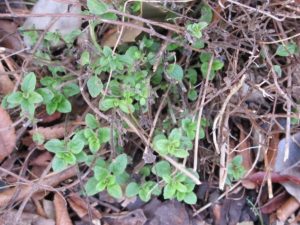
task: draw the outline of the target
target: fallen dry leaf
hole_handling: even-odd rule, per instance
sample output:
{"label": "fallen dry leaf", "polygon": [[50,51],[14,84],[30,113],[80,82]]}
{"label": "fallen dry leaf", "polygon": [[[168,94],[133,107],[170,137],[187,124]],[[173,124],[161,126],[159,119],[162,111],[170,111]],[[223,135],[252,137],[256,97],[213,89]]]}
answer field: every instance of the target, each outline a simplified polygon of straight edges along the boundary
{"label": "fallen dry leaf", "polygon": [[23,48],[22,41],[18,31],[17,32],[18,27],[17,26],[14,22],[7,20],[0,20],[0,45],[3,47],[16,50],[19,50]]}
{"label": "fallen dry leaf", "polygon": [[28,132],[32,135],[35,133],[39,133],[43,135],[45,139],[46,140],[63,138],[65,135],[65,134],[69,132],[72,127],[70,124],[66,127],[65,123],[61,123],[53,126],[47,127],[39,127],[36,129],[30,131]]}
{"label": "fallen dry leaf", "polygon": [[[20,220],[17,225],[55,225],[55,224],[54,220],[50,219],[46,219],[42,217],[35,214],[29,213],[24,213],[26,212],[22,213]],[[10,210],[5,213],[3,213],[0,217],[0,224],[5,225],[14,225],[15,223],[15,221],[14,221],[17,215],[17,210]]]}
{"label": "fallen dry leaf", "polygon": [[0,107],[0,163],[5,157],[9,156],[12,152],[15,146],[16,138],[14,127],[9,127],[12,126],[12,122],[10,117],[9,115],[4,109]]}
{"label": "fallen dry leaf", "polygon": [[[14,84],[7,74],[4,74],[0,76],[0,94],[4,94],[4,95],[8,94],[12,92],[14,88]],[[0,72],[6,72],[4,67],[1,61],[0,63]]]}
{"label": "fallen dry leaf", "polygon": [[63,197],[60,194],[56,193],[55,192],[54,199],[54,203],[56,219],[56,224],[63,225],[72,225],[72,224],[68,211],[67,207],[67,203]]}
{"label": "fallen dry leaf", "polygon": [[277,218],[281,221],[285,221],[299,208],[300,204],[295,197],[290,197],[277,211]]}
{"label": "fallen dry leaf", "polygon": [[[103,38],[101,44],[103,46],[105,46],[114,47],[117,42],[118,38],[120,34],[120,28],[114,28],[106,33]],[[119,44],[134,42],[135,42],[136,37],[140,35],[143,32],[139,29],[129,28],[125,28],[124,30]],[[138,26],[143,26],[143,23],[139,21],[133,21],[130,23],[134,24]]]}
{"label": "fallen dry leaf", "polygon": [[[88,207],[87,202],[83,199],[77,194],[76,193],[72,193],[68,198],[67,200],[70,206],[77,214],[81,219],[87,215],[88,215]],[[90,206],[91,214],[92,212],[92,217],[95,219],[99,219],[102,217],[101,213],[92,206]]]}

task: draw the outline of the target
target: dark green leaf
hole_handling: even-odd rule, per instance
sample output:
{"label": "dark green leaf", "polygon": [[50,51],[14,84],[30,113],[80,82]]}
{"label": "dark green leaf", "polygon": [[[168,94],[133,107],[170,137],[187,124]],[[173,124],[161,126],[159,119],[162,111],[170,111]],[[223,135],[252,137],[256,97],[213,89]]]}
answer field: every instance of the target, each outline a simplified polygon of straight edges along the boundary
{"label": "dark green leaf", "polygon": [[168,75],[172,78],[178,81],[181,81],[183,78],[183,70],[181,66],[177,64],[171,64],[167,67],[167,71],[166,69]]}

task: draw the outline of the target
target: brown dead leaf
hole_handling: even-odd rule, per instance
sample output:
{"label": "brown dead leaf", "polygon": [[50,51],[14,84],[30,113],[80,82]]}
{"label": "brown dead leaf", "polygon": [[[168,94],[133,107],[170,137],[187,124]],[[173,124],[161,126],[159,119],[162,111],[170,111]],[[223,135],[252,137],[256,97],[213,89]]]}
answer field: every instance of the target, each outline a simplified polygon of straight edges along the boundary
{"label": "brown dead leaf", "polygon": [[9,127],[13,124],[9,115],[5,110],[0,107],[0,163],[5,157],[9,156],[12,152],[15,146],[16,138],[14,127]]}
{"label": "brown dead leaf", "polygon": [[72,128],[72,125],[70,124],[66,127],[65,123],[61,123],[50,127],[39,127],[36,129],[30,131],[28,132],[32,135],[36,133],[39,133],[43,135],[45,139],[46,140],[63,138],[68,131]]}
{"label": "brown dead leaf", "polygon": [[[50,219],[46,219],[42,217],[35,214],[25,212],[23,213],[22,214],[20,220],[17,225],[55,225],[55,224],[54,220]],[[17,215],[17,210],[8,210],[7,212],[3,213],[0,217],[0,224],[3,225],[14,225],[15,223],[15,219]]]}
{"label": "brown dead leaf", "polygon": [[30,162],[30,165],[33,166],[45,166],[49,165],[50,162],[53,157],[50,152],[46,151],[44,152],[43,153],[39,155]]}
{"label": "brown dead leaf", "polygon": [[[115,28],[109,31],[105,34],[104,35],[102,40],[101,45],[104,46],[114,47],[117,42],[119,35],[120,28]],[[135,42],[136,37],[140,35],[143,32],[139,29],[129,28],[125,28],[124,30],[119,44],[134,42]],[[143,26],[143,23],[139,21],[132,21],[131,23],[136,25],[139,26]]]}
{"label": "brown dead leaf", "polygon": [[23,48],[22,41],[21,36],[20,38],[19,32],[17,32],[18,27],[17,26],[14,22],[7,20],[0,20],[0,45],[6,48],[17,50],[19,50]]}
{"label": "brown dead leaf", "polygon": [[299,208],[300,204],[294,197],[290,197],[277,211],[277,218],[281,221],[285,221]]}
{"label": "brown dead leaf", "polygon": [[56,218],[56,224],[65,225],[72,225],[72,223],[68,213],[67,207],[67,203],[60,194],[56,193],[54,197],[54,203]]}
{"label": "brown dead leaf", "polygon": [[[85,200],[81,198],[78,194],[72,193],[68,198],[67,200],[70,206],[77,214],[81,219],[87,215],[88,215],[88,206]],[[100,212],[94,208],[95,207],[90,206],[91,211],[94,219],[100,219],[102,216]]]}
{"label": "brown dead leaf", "polygon": [[[0,94],[4,94],[4,95],[8,94],[12,92],[14,88],[14,84],[10,79],[8,76],[9,75],[1,75],[0,78]],[[2,63],[0,61],[0,72],[6,72],[4,67]]]}

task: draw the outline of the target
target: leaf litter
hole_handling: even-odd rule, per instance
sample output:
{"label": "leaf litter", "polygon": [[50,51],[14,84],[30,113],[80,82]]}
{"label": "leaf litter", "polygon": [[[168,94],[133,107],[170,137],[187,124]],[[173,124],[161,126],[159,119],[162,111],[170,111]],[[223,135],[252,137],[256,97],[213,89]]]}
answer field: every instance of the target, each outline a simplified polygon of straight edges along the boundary
{"label": "leaf litter", "polygon": [[[127,225],[186,224],[299,224],[299,183],[299,77],[299,2],[239,1],[228,0],[199,2],[195,1],[165,1],[161,3],[143,3],[127,1],[124,5],[111,1],[88,0],[87,4],[76,1],[37,1],[33,3],[24,0],[17,4],[1,0],[0,41],[0,90],[3,109],[0,107],[0,143],[1,181],[0,205],[4,210],[0,218],[1,224],[10,224],[8,220],[16,219],[12,224],[54,224],[53,215],[47,215],[47,204],[41,204],[42,200],[50,202],[57,224],[123,224]],[[99,190],[108,189],[87,197],[85,183],[96,174],[107,173],[108,181],[102,182],[104,177],[91,180],[99,182],[93,188]],[[54,139],[60,139],[57,146],[60,150],[67,149],[73,154],[66,154],[54,149],[54,155],[45,149],[44,144]],[[191,193],[187,192],[188,180],[175,175],[179,170],[198,184]],[[23,83],[25,72],[35,71],[36,87]],[[128,68],[143,71],[146,66],[150,76],[138,72],[130,77],[126,74]],[[82,145],[87,151],[95,151],[96,156],[84,159],[86,155],[80,153]],[[195,139],[200,132],[197,152],[187,138]],[[64,171],[50,171],[55,160]],[[143,149],[147,153],[151,150],[151,160],[143,161]],[[153,162],[161,166],[159,173],[150,169]],[[112,165],[121,154],[126,154],[126,159],[118,161],[118,165]],[[131,185],[126,187],[122,180],[128,176],[131,180]],[[23,103],[19,102],[19,85],[22,92]],[[28,210],[31,198],[34,205],[33,211]],[[32,109],[37,112],[36,118],[32,117]],[[51,19],[47,13],[54,14],[56,19]],[[16,108],[14,103],[20,103],[21,108]],[[23,99],[32,99],[33,105]],[[88,127],[83,132],[79,132],[83,126]],[[123,191],[131,196],[122,196]],[[194,168],[197,175],[188,168]],[[160,158],[165,163],[159,164]]]}

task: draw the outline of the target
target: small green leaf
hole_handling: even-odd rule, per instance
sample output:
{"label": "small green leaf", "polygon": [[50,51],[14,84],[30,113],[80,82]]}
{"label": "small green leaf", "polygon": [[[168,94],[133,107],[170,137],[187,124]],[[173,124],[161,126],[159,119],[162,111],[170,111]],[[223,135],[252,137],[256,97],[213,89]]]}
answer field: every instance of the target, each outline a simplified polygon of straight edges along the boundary
{"label": "small green leaf", "polygon": [[100,148],[101,144],[99,140],[96,136],[95,136],[88,138],[88,140],[89,148],[92,153],[96,153]]}
{"label": "small green leaf", "polygon": [[49,115],[52,115],[57,109],[58,103],[56,101],[53,101],[49,102],[46,106],[46,110]]}
{"label": "small green leaf", "polygon": [[221,60],[217,59],[213,61],[212,65],[212,69],[216,71],[221,70],[223,68],[224,64]]}
{"label": "small green leaf", "polygon": [[174,198],[175,192],[176,194],[176,189],[173,185],[169,184],[168,184],[164,187],[164,191],[163,193],[164,199],[170,199]]}
{"label": "small green leaf", "polygon": [[175,156],[179,158],[185,158],[189,156],[189,154],[186,150],[182,149],[178,149],[172,154]]}
{"label": "small green leaf", "polygon": [[88,51],[86,50],[82,52],[80,60],[80,64],[83,66],[91,64],[90,63],[90,55]]}
{"label": "small green leaf", "polygon": [[186,195],[184,198],[184,202],[191,205],[196,204],[197,200],[197,197],[195,193],[193,192],[191,192],[187,194]]}
{"label": "small green leaf", "polygon": [[85,122],[88,127],[92,129],[95,129],[99,127],[100,126],[99,122],[94,115],[93,115],[89,113],[85,116]]}
{"label": "small green leaf", "polygon": [[17,105],[18,105],[22,102],[23,98],[23,94],[21,92],[17,91],[17,92],[12,93],[9,95],[8,96],[7,101],[12,104]]}
{"label": "small green leaf", "polygon": [[57,110],[62,113],[67,113],[71,112],[72,108],[71,103],[66,98],[62,98],[60,102],[57,105]]}
{"label": "small green leaf", "polygon": [[196,38],[198,38],[198,39],[202,37],[202,30],[209,25],[207,24],[209,23],[201,21],[203,22],[195,23],[187,25],[187,30],[190,34],[191,35]]}
{"label": "small green leaf", "polygon": [[97,186],[98,180],[97,180],[93,177],[89,179],[85,185],[85,190],[88,196],[91,196],[96,194],[100,191],[97,190]]}
{"label": "small green leaf", "polygon": [[200,61],[203,63],[207,62],[207,64],[210,60],[212,56],[212,54],[207,52],[202,52],[200,55]]}
{"label": "small green leaf", "polygon": [[35,104],[40,103],[43,101],[43,97],[39,94],[37,92],[33,91],[34,92],[30,92],[28,95],[28,101]]}
{"label": "small green leaf", "polygon": [[160,161],[153,166],[152,169],[152,173],[160,177],[162,177],[167,176],[171,174],[171,168],[170,164],[166,161],[162,160],[164,161]]}
{"label": "small green leaf", "polygon": [[90,13],[97,15],[101,15],[107,12],[108,10],[108,6],[104,2],[96,0],[88,0],[87,3],[88,11],[89,9]]}
{"label": "small green leaf", "polygon": [[122,174],[125,170],[127,166],[128,162],[127,156],[126,154],[122,154],[118,156],[116,156],[118,157],[114,159],[111,163],[109,167],[110,171],[115,175],[117,175]]}
{"label": "small green leaf", "polygon": [[198,94],[196,90],[194,89],[190,89],[188,92],[188,99],[191,101],[196,101],[198,97]]}
{"label": "small green leaf", "polygon": [[77,29],[76,29],[71,32],[67,34],[62,37],[64,41],[68,44],[72,44],[77,37],[81,34],[81,30]]}
{"label": "small green leaf", "polygon": [[80,93],[80,90],[78,85],[74,83],[72,83],[65,85],[63,88],[63,90],[64,96],[68,98],[69,97],[76,95],[76,94]]}
{"label": "small green leaf", "polygon": [[121,185],[115,184],[114,185],[108,186],[107,189],[108,193],[113,197],[117,199],[121,198],[123,194],[122,195],[122,190],[120,186]]}
{"label": "small green leaf", "polygon": [[25,76],[23,80],[21,86],[21,90],[24,92],[28,92],[26,93],[34,91],[36,84],[36,77],[35,73],[31,72],[26,75]]}
{"label": "small green leaf", "polygon": [[52,91],[47,88],[40,88],[35,91],[40,94],[42,97],[43,98],[43,102],[47,104],[48,103],[53,99],[54,95]]}
{"label": "small green leaf", "polygon": [[168,75],[172,78],[178,81],[181,81],[183,78],[183,70],[181,66],[177,64],[171,64],[167,67],[167,71],[166,69]]}
{"label": "small green leaf", "polygon": [[137,183],[133,182],[132,182],[127,185],[125,193],[127,197],[133,197],[137,195],[139,191],[139,185]]}
{"label": "small green leaf", "polygon": [[32,136],[32,140],[38,145],[42,145],[44,143],[45,139],[43,135],[44,134],[38,133],[40,132],[35,132]]}
{"label": "small green leaf", "polygon": [[29,113],[30,115],[34,115],[35,108],[34,103],[31,102],[27,99],[23,99],[21,103],[21,107],[23,111]]}
{"label": "small green leaf", "polygon": [[52,165],[53,171],[58,172],[59,172],[67,168],[68,166],[68,165],[64,160],[64,159],[59,158],[56,156],[55,156],[52,161]]}
{"label": "small green leaf", "polygon": [[101,80],[101,79],[96,76],[93,76],[89,78],[87,84],[88,90],[90,94],[93,98],[97,97],[101,92],[103,89],[103,84]]}
{"label": "small green leaf", "polygon": [[49,140],[49,141],[45,143],[44,147],[49,151],[54,153],[61,152],[65,151],[65,145],[63,141],[56,139],[53,139]]}
{"label": "small green leaf", "polygon": [[99,128],[98,131],[98,138],[101,144],[105,143],[110,141],[111,135],[111,129],[107,127],[103,127],[105,128]]}
{"label": "small green leaf", "polygon": [[278,65],[274,65],[273,68],[276,73],[278,77],[282,77],[282,70],[280,66]]}
{"label": "small green leaf", "polygon": [[68,151],[70,151],[75,154],[77,154],[81,152],[83,150],[84,146],[84,142],[82,140],[78,139],[72,139],[72,140],[68,142],[67,147]]}
{"label": "small green leaf", "polygon": [[171,133],[169,135],[169,139],[174,140],[180,140],[182,135],[182,133],[181,129],[177,128],[173,128],[175,129],[172,129]]}
{"label": "small green leaf", "polygon": [[109,171],[105,168],[99,167],[101,166],[96,166],[94,169],[94,177],[99,181],[101,181],[107,179],[108,175],[109,177],[110,175]]}
{"label": "small green leaf", "polygon": [[296,45],[293,41],[292,43],[288,43],[287,45],[279,45],[277,49],[275,54],[282,57],[285,57],[296,54],[298,50],[297,43]]}
{"label": "small green leaf", "polygon": [[104,100],[100,102],[99,106],[100,110],[105,111],[109,110],[110,109],[118,106],[119,104],[119,100],[114,98],[108,98],[104,99]]}
{"label": "small green leaf", "polygon": [[189,80],[189,82],[193,85],[195,85],[197,82],[197,77],[198,75],[196,70],[191,68],[189,69],[188,69],[187,73]]}
{"label": "small green leaf", "polygon": [[209,24],[210,23],[211,23],[213,17],[213,13],[210,7],[206,4],[202,6],[201,9],[201,14],[200,21],[203,21]]}
{"label": "small green leaf", "polygon": [[135,109],[133,105],[132,104],[128,104],[128,103],[122,100],[121,100],[119,104],[119,107],[123,112],[127,114],[132,113],[136,110]]}
{"label": "small green leaf", "polygon": [[[205,80],[208,74],[209,63],[208,62],[204,62],[203,64],[202,62],[201,69],[200,67],[203,78],[205,78]],[[210,74],[208,79],[211,80],[213,80],[215,76],[215,70],[214,70],[211,68]]]}
{"label": "small green leaf", "polygon": [[166,155],[168,151],[169,141],[170,140],[164,139],[159,139],[161,140],[157,140],[154,145],[156,152],[157,150],[160,154],[165,155]]}

